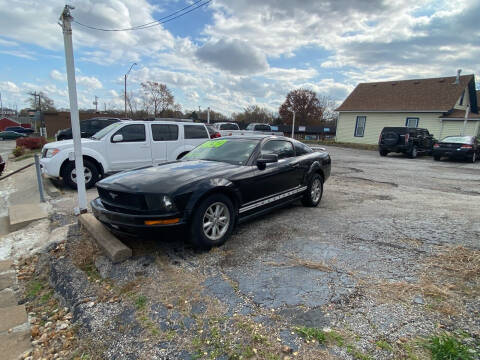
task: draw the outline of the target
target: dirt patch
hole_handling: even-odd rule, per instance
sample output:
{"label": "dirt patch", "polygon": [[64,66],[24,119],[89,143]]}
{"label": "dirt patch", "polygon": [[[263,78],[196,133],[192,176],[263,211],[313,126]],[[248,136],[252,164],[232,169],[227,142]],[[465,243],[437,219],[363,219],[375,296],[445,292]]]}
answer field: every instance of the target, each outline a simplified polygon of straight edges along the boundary
{"label": "dirt patch", "polygon": [[437,254],[426,259],[419,281],[414,283],[404,281],[396,282],[384,282],[378,285],[378,289],[382,295],[382,298],[396,301],[400,300],[406,302],[417,302],[422,304],[428,302],[429,307],[446,315],[459,315],[465,311],[466,303],[480,296],[480,251],[469,249],[462,247],[453,247],[442,250]]}

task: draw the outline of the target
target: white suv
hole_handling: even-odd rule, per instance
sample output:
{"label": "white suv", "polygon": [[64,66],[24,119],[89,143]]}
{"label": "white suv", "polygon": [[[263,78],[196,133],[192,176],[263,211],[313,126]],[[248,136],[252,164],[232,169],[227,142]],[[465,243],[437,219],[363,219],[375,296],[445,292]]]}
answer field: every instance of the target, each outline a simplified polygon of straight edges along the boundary
{"label": "white suv", "polygon": [[[209,139],[209,134],[204,124],[173,121],[123,121],[114,123],[101,130],[89,139],[82,139],[82,150],[84,162],[86,187],[90,188],[102,177],[106,174],[151,165],[157,165],[163,162],[179,159],[198,145]],[[62,178],[65,184],[72,188],[76,188],[76,174],[75,170],[73,140],[66,140],[46,144],[42,150],[41,166],[43,173],[51,177]]]}

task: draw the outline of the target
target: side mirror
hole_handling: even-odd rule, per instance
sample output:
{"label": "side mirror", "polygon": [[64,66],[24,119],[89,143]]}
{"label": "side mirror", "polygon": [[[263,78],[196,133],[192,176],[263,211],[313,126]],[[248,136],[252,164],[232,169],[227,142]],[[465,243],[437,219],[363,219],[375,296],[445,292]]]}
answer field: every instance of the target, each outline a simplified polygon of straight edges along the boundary
{"label": "side mirror", "polygon": [[266,168],[266,164],[278,162],[278,155],[276,154],[262,154],[257,160],[257,166],[260,170],[264,170]]}
{"label": "side mirror", "polygon": [[112,141],[112,142],[116,143],[117,142],[122,142],[123,140],[123,135],[119,134],[117,134],[113,136]]}

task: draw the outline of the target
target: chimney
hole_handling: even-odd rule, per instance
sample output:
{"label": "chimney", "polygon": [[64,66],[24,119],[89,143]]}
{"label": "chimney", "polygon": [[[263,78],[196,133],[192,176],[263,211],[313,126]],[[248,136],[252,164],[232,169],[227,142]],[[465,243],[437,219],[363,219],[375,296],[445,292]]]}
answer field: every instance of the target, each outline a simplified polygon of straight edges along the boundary
{"label": "chimney", "polygon": [[458,85],[460,82],[460,77],[461,69],[459,69],[458,68],[457,73],[456,79],[454,84]]}

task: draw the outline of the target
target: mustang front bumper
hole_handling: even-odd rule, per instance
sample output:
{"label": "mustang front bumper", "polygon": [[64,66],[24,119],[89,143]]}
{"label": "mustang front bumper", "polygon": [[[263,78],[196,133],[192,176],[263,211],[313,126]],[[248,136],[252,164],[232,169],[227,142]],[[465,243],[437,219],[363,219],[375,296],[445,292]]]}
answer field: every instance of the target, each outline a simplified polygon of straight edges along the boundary
{"label": "mustang front bumper", "polygon": [[150,231],[150,230],[154,229],[179,226],[186,224],[180,213],[163,215],[139,215],[117,212],[106,209],[102,203],[100,198],[96,198],[91,203],[94,216],[101,222],[114,231],[132,235],[136,235],[140,232]]}

